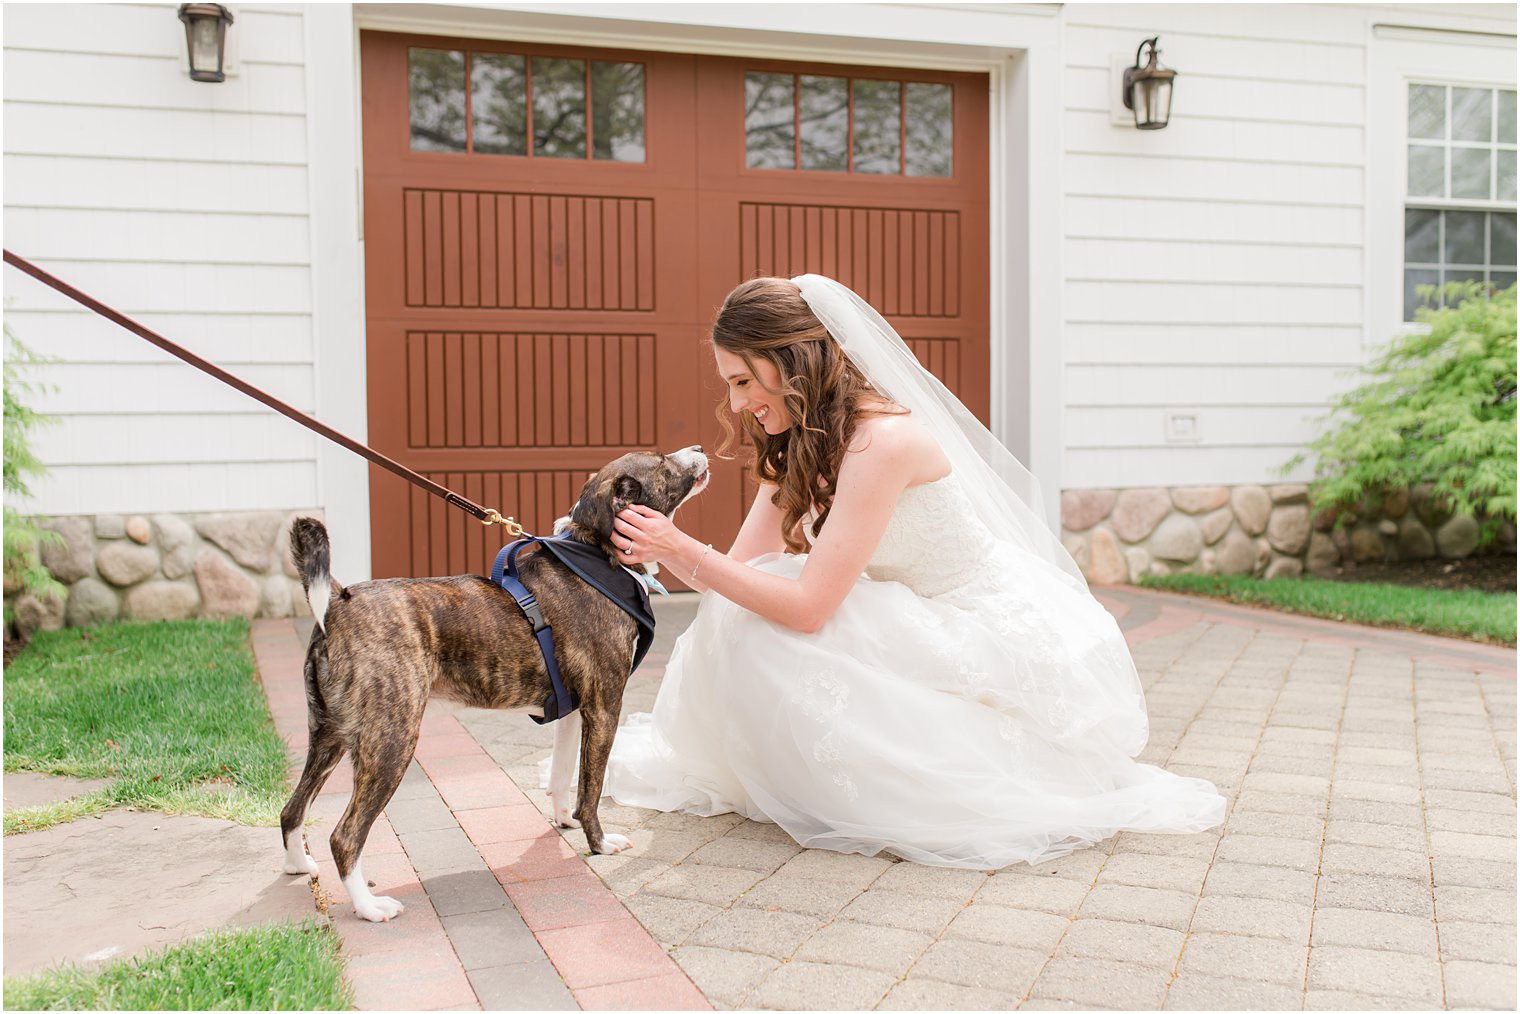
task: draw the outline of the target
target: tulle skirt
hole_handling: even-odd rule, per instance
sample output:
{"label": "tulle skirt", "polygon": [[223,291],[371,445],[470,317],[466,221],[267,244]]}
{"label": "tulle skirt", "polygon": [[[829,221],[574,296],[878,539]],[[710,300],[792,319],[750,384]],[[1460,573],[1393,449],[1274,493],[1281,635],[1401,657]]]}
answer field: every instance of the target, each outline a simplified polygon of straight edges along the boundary
{"label": "tulle skirt", "polygon": [[[984,869],[1057,858],[1122,831],[1194,833],[1221,823],[1225,804],[1212,784],[1132,760],[1147,740],[1142,690],[1120,630],[1088,592],[1063,576],[1012,558],[992,562],[987,578],[931,599],[900,583],[861,578],[832,619],[815,635],[790,631],[709,592],[674,650],[652,714],[633,714],[618,732],[604,790],[621,804],[706,815],[731,812],[780,825],[802,846],[873,855],[882,851],[925,864]],[[774,555],[753,565],[795,579],[806,557]]]}

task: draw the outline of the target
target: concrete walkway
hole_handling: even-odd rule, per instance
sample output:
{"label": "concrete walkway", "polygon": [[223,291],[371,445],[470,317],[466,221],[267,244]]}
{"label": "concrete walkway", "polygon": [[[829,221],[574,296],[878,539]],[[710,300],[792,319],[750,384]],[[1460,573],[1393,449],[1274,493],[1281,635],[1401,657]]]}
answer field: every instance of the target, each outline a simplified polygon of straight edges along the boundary
{"label": "concrete walkway", "polygon": [[[890,1008],[1343,1009],[1516,1007],[1515,652],[1441,638],[1358,627],[1126,588],[1102,588],[1097,594],[1126,629],[1147,690],[1153,735],[1142,759],[1215,782],[1231,801],[1227,824],[1214,833],[1183,837],[1126,834],[1057,862],[987,874],[800,849],[776,828],[731,816],[700,818],[603,805],[604,824],[633,838],[631,853],[585,860],[717,1008]],[[458,720],[537,806],[537,762],[548,754],[551,733],[515,716],[464,710]],[[652,707],[669,641],[691,616],[690,597],[662,601],[661,644],[629,686],[624,714]]]}

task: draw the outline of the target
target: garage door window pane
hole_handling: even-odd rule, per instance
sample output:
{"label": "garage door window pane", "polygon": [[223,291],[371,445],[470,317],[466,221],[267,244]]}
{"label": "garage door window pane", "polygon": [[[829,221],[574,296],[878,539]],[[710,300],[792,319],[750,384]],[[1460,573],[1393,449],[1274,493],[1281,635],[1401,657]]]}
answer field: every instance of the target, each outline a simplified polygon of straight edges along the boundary
{"label": "garage door window pane", "polygon": [[563,158],[586,158],[586,109],[585,80],[586,70],[584,61],[534,57],[532,61],[534,154],[541,156]]}
{"label": "garage door window pane", "polygon": [[795,168],[795,108],[794,75],[750,72],[746,76],[746,114],[745,118],[747,165],[752,168]]}
{"label": "garage door window pane", "polygon": [[1487,142],[1492,140],[1492,93],[1489,89],[1452,88],[1452,140]]}
{"label": "garage door window pane", "polygon": [[410,133],[412,150],[434,152],[464,152],[466,148],[465,95],[465,62],[463,52],[414,48],[409,50]]}
{"label": "garage door window pane", "polygon": [[802,75],[800,79],[801,169],[845,172],[848,168],[849,100],[847,78]]}
{"label": "garage door window pane", "polygon": [[1492,265],[1514,268],[1516,264],[1516,214],[1512,212],[1507,214],[1494,214],[1490,216],[1491,236],[1491,261]]}
{"label": "garage door window pane", "polygon": [[953,131],[952,87],[942,84],[909,83],[905,87],[906,150],[905,163],[907,175],[949,177],[952,173]]}
{"label": "garage door window pane", "polygon": [[1497,118],[1498,142],[1512,145],[1516,143],[1517,118],[1516,91],[1499,91],[1498,96],[1498,113]]}
{"label": "garage door window pane", "polygon": [[645,158],[645,121],[644,68],[642,64],[593,61],[591,73],[593,116],[593,158],[623,162],[642,162]]}
{"label": "garage door window pane", "polygon": [[1516,152],[1512,150],[1507,151],[1501,150],[1496,153],[1497,165],[1497,184],[1496,199],[1514,202],[1517,197],[1516,168]]}
{"label": "garage door window pane", "polygon": [[858,173],[897,174],[901,172],[900,143],[901,127],[900,82],[856,79],[852,81],[854,92],[854,168]]}
{"label": "garage door window pane", "polygon": [[471,58],[472,91],[473,149],[476,153],[523,156],[527,154],[526,69],[524,56],[515,55],[476,53]]}
{"label": "garage door window pane", "polygon": [[1445,140],[1445,107],[1446,89],[1440,86],[1420,85],[1411,85],[1409,92],[1408,125],[1408,136],[1413,139]]}
{"label": "garage door window pane", "polygon": [[1491,197],[1491,156],[1489,148],[1453,148],[1451,152],[1451,187],[1451,197],[1487,199]]}
{"label": "garage door window pane", "polygon": [[1445,149],[1434,147],[1410,145],[1408,151],[1408,194],[1414,196],[1445,196]]}
{"label": "garage door window pane", "polygon": [[1439,233],[1440,217],[1439,212],[1431,210],[1408,209],[1406,213],[1406,235],[1405,258],[1406,262],[1436,264],[1440,259],[1440,244]]}

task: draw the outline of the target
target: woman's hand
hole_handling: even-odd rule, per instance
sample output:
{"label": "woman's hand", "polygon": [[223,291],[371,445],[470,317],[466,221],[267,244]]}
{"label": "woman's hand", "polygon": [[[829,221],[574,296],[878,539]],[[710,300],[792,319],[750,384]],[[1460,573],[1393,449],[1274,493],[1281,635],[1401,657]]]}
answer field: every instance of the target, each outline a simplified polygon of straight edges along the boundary
{"label": "woman's hand", "polygon": [[672,561],[692,540],[677,528],[668,517],[644,505],[634,504],[623,510],[615,519],[611,541],[620,554],[619,561],[626,565],[656,561]]}

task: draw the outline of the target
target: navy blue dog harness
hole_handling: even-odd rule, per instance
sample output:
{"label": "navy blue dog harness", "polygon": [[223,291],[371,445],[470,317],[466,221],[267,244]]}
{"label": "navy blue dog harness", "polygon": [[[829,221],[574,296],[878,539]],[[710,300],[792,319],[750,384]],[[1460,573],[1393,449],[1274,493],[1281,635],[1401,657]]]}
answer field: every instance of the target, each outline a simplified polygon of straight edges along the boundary
{"label": "navy blue dog harness", "polygon": [[563,536],[548,537],[527,536],[503,548],[496,557],[491,574],[491,580],[512,595],[531,623],[551,681],[552,691],[544,701],[544,717],[530,716],[537,724],[546,724],[567,716],[577,709],[578,702],[565,686],[558,668],[551,626],[545,620],[536,598],[517,576],[517,555],[528,545],[539,545],[634,619],[638,627],[638,642],[630,672],[638,667],[653,641],[655,622],[645,586],[624,568],[612,565],[603,549]]}

